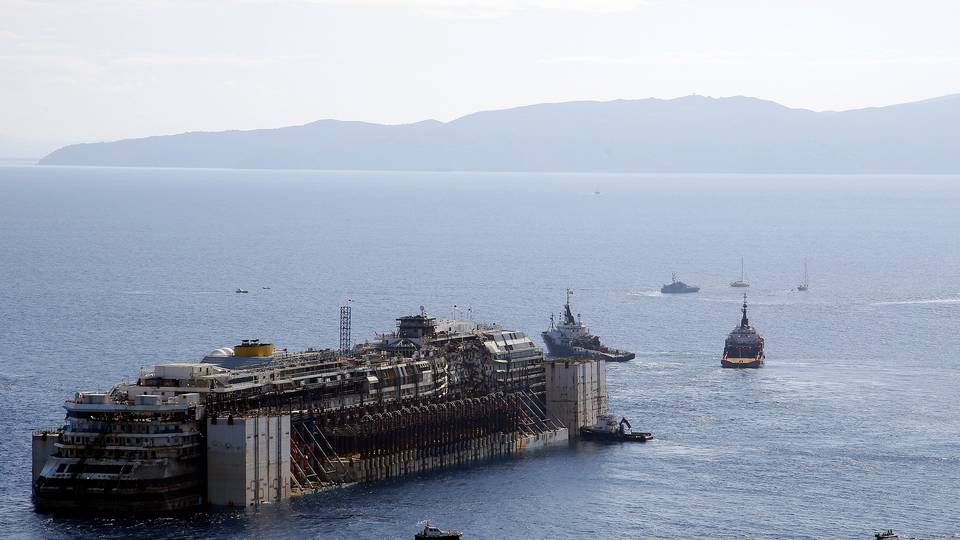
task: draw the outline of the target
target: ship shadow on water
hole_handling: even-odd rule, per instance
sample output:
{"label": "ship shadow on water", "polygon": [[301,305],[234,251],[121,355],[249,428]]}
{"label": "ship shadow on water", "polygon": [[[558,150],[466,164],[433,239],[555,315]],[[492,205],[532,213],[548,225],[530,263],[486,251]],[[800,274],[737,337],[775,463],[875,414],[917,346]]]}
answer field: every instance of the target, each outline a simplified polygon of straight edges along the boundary
{"label": "ship shadow on water", "polygon": [[[236,509],[208,510],[197,512],[188,512],[160,517],[154,516],[134,516],[111,518],[92,517],[84,515],[64,516],[60,515],[45,517],[40,523],[46,537],[125,539],[138,537],[149,538],[157,537],[159,531],[163,530],[163,536],[184,538],[207,537],[211,528],[217,529],[220,537],[232,537],[246,535],[251,515],[242,508]],[[287,504],[273,505],[273,510],[287,513]]]}

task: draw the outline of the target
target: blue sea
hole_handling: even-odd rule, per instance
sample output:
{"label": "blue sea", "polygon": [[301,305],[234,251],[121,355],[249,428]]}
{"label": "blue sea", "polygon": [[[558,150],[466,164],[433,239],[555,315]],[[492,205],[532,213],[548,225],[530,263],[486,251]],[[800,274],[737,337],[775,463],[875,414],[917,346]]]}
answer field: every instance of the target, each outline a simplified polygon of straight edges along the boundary
{"label": "blue sea", "polygon": [[[126,169],[0,166],[0,433],[0,537],[411,538],[419,520],[466,531],[466,538],[869,538],[882,527],[916,538],[959,538],[960,529],[960,178],[931,176],[816,176],[513,174]],[[611,409],[658,436],[652,443],[608,446],[588,443],[478,466],[306,496],[253,513],[217,512],[157,520],[64,519],[34,513],[30,500],[30,432],[61,423],[63,401],[79,390],[104,390],[158,362],[198,359],[218,347],[257,337],[291,349],[337,345],[338,306],[352,298],[354,341],[393,327],[395,318],[425,307],[438,317],[450,316],[454,305],[476,319],[539,335],[563,304],[565,288],[574,288],[573,307],[606,343],[638,352],[635,360],[607,368]],[[751,321],[767,338],[767,366],[759,370],[723,370],[718,366],[725,336],[738,322],[742,290],[729,288],[745,258]],[[696,295],[664,296],[657,291],[674,273],[703,289]],[[808,261],[810,291],[796,292],[804,259]]]}

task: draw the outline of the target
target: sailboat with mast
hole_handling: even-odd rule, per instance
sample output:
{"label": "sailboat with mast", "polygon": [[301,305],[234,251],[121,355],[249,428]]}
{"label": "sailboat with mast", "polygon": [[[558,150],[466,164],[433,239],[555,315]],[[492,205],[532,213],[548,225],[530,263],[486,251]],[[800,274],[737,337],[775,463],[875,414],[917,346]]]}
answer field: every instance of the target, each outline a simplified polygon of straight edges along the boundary
{"label": "sailboat with mast", "polygon": [[807,262],[805,258],[803,268],[802,282],[797,287],[797,291],[803,292],[808,291],[809,286]]}
{"label": "sailboat with mast", "polygon": [[730,287],[743,288],[750,287],[750,283],[746,280],[744,272],[744,264],[743,257],[741,257],[741,265],[740,279],[730,283]]}

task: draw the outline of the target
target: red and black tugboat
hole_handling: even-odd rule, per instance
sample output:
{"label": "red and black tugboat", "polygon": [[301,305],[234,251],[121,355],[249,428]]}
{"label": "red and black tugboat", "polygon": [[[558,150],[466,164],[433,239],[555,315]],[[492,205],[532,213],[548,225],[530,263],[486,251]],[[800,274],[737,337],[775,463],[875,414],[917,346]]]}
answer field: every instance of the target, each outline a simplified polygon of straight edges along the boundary
{"label": "red and black tugboat", "polygon": [[726,340],[721,365],[725,368],[759,368],[763,366],[765,358],[764,349],[764,338],[749,323],[747,315],[747,309],[746,294],[744,298],[742,309],[742,318],[739,326],[732,331]]}

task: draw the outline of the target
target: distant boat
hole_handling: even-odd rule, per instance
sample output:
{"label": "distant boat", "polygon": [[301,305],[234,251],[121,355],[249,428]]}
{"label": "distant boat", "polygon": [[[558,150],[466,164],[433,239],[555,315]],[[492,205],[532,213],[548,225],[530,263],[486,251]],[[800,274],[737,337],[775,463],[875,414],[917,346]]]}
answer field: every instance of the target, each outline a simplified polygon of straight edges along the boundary
{"label": "distant boat", "polygon": [[763,366],[765,361],[764,344],[764,339],[754,327],[750,325],[747,313],[747,303],[745,293],[742,308],[742,318],[739,326],[732,331],[726,340],[721,363],[722,368],[759,368]]}
{"label": "distant boat", "polygon": [[665,294],[696,293],[701,289],[697,286],[688,285],[678,279],[677,275],[675,272],[672,276],[672,282],[663,286],[661,289],[661,293]]}
{"label": "distant boat", "polygon": [[428,522],[420,522],[422,523],[417,525],[423,527],[422,529],[418,529],[419,532],[415,535],[415,540],[459,540],[463,538],[463,533],[459,531],[449,530],[444,530],[434,526]]}
{"label": "distant boat", "polygon": [[595,424],[591,426],[584,426],[580,428],[579,433],[582,439],[586,440],[603,441],[611,441],[647,442],[655,437],[651,432],[633,432],[631,424],[626,418],[622,418],[618,424],[614,415],[605,414],[599,416]]}
{"label": "distant boat", "polygon": [[636,358],[634,353],[609,347],[601,343],[600,338],[592,334],[590,330],[580,319],[573,316],[569,300],[572,290],[567,289],[566,302],[563,307],[560,324],[555,324],[553,315],[550,316],[550,328],[541,334],[550,356],[555,357],[584,357],[601,359],[613,362],[623,362]]}
{"label": "distant boat", "polygon": [[235,291],[235,293],[241,294],[245,294],[249,292],[250,291],[241,288],[237,288]]}
{"label": "distant boat", "polygon": [[808,273],[807,262],[808,261],[804,260],[802,281],[801,284],[797,286],[797,291],[803,292],[808,290],[809,286]]}
{"label": "distant boat", "polygon": [[741,266],[740,279],[736,281],[730,283],[730,286],[738,288],[750,287],[749,282],[745,280],[744,267],[743,257],[741,257]]}

